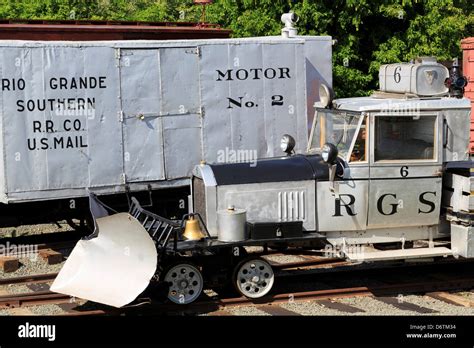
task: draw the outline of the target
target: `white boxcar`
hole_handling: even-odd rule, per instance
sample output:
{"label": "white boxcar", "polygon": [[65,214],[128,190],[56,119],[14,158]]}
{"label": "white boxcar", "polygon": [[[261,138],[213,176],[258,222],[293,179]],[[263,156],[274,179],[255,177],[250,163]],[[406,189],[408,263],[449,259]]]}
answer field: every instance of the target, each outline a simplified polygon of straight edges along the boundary
{"label": "white boxcar", "polygon": [[0,41],[0,71],[2,91],[0,101],[0,202],[6,203],[85,196],[87,187],[98,194],[104,194],[187,185],[192,168],[201,161],[211,162],[248,160],[279,155],[280,138],[285,133],[292,134],[300,147],[307,143],[308,126],[314,113],[313,104],[319,99],[318,90],[321,82],[332,86],[331,36],[285,38],[281,37],[180,41],[54,42]]}

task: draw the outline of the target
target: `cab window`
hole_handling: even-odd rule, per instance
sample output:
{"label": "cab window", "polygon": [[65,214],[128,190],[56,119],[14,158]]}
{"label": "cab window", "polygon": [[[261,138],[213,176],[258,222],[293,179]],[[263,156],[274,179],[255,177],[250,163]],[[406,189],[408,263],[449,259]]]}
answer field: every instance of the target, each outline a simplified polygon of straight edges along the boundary
{"label": "cab window", "polygon": [[399,160],[435,160],[436,152],[435,144],[436,116],[375,116],[374,161]]}
{"label": "cab window", "polygon": [[368,158],[368,139],[367,118],[369,117],[364,117],[360,128],[355,141],[354,146],[351,152],[350,162],[366,162]]}
{"label": "cab window", "polygon": [[338,148],[339,156],[348,161],[350,159],[351,147],[353,144],[360,121],[363,116],[358,113],[341,112],[330,110],[318,110],[314,123],[312,131],[312,135],[309,148],[309,151],[319,151],[326,142],[334,144]]}

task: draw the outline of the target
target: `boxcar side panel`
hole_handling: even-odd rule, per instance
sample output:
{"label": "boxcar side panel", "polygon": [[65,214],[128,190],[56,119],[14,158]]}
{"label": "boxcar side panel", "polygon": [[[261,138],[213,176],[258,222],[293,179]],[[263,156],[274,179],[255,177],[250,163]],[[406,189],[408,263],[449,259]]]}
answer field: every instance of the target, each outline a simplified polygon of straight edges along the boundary
{"label": "boxcar side panel", "polygon": [[[302,43],[286,44],[269,44],[263,43],[258,45],[238,44],[230,44],[226,47],[203,46],[201,65],[201,83],[202,103],[205,109],[203,124],[204,158],[209,162],[229,162],[255,158],[270,157],[280,155],[280,139],[283,134],[288,133],[294,136],[297,141],[297,150],[306,146],[306,121],[304,55]],[[226,60],[222,59],[223,54],[227,56]]]}
{"label": "boxcar side panel", "polygon": [[159,50],[160,57],[161,113],[163,129],[165,173],[167,179],[171,179],[187,177],[191,174],[192,169],[202,158],[201,129],[201,112],[199,82],[199,57],[200,51],[198,47],[178,47],[174,48],[163,48]]}
{"label": "boxcar side panel", "polygon": [[[3,117],[4,113],[3,104],[3,92],[0,98],[0,201],[6,200],[6,194],[7,190],[6,183],[5,162],[4,157],[5,159],[3,136]],[[0,63],[0,79],[3,78],[3,68]]]}
{"label": "boxcar side panel", "polygon": [[[115,50],[111,47],[88,47],[84,62],[85,68],[84,75],[91,76],[105,77],[104,84],[99,89],[87,89],[84,96],[87,100],[95,98],[95,102],[91,112],[82,118],[86,120],[87,127],[88,139],[87,157],[89,172],[89,187],[96,187],[120,185],[122,178],[123,164],[122,126],[117,113],[119,106],[119,101],[117,97],[120,92],[120,87],[117,63],[115,57]],[[83,151],[80,156],[84,156]]]}
{"label": "boxcar side panel", "polygon": [[321,82],[332,88],[332,38],[328,36],[326,37],[305,37],[304,51],[305,51],[306,62],[305,66],[306,74],[307,111],[307,121],[308,135],[311,128],[314,116],[314,104],[319,101],[319,89]]}
{"label": "boxcar side panel", "polygon": [[[217,162],[252,161],[258,158],[281,155],[280,138],[285,133],[293,135],[297,142],[297,151],[306,148],[308,100],[315,95],[307,96],[307,78],[330,83],[330,57],[316,57],[321,49],[327,49],[322,54],[330,54],[330,38],[311,38],[308,48],[304,39],[259,38],[209,41],[127,42],[76,43],[64,42],[24,42],[4,41],[0,52],[2,84],[1,108],[4,175],[0,180],[5,186],[2,202],[37,200],[84,196],[88,187],[101,194],[123,192],[128,184],[132,190],[182,185],[198,161]],[[308,72],[308,60],[313,70]]]}
{"label": "boxcar side panel", "polygon": [[[224,149],[233,146],[229,139],[232,139],[232,130],[231,126],[232,122],[228,114],[226,102],[229,95],[229,87],[228,82],[223,81],[216,86],[217,74],[217,69],[225,71],[232,68],[233,61],[229,61],[228,54],[228,45],[218,45],[214,46],[202,46],[200,65],[200,78],[201,102],[204,107],[204,114],[202,124],[203,157],[211,163],[217,161],[217,149]],[[214,136],[219,133],[218,137]]]}
{"label": "boxcar side panel", "polygon": [[165,178],[163,149],[162,126],[160,115],[161,99],[160,71],[159,66],[159,51],[155,49],[131,50],[121,50],[120,69],[121,103],[123,122],[124,164],[125,182],[131,182],[161,180]]}

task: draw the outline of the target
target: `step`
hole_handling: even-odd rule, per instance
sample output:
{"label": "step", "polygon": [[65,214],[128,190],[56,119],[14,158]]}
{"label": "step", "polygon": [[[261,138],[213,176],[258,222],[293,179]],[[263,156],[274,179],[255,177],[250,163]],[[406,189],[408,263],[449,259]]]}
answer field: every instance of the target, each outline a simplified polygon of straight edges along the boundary
{"label": "step", "polygon": [[373,261],[386,260],[405,259],[409,259],[418,258],[448,256],[452,255],[452,250],[445,247],[436,247],[432,248],[424,248],[406,249],[402,249],[382,251],[370,251],[363,253],[358,252],[356,253],[345,253],[349,260],[356,261]]}

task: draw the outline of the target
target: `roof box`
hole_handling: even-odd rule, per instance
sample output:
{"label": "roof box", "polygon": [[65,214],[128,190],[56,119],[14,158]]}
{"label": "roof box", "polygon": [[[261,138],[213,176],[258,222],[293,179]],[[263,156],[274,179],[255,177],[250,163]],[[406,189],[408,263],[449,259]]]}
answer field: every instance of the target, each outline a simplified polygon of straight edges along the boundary
{"label": "roof box", "polygon": [[382,65],[379,71],[379,81],[381,92],[394,93],[412,94],[420,96],[437,96],[447,94],[449,89],[444,85],[445,79],[449,77],[449,72],[446,67],[438,63],[435,58],[427,57],[417,59],[417,63],[402,63]]}

